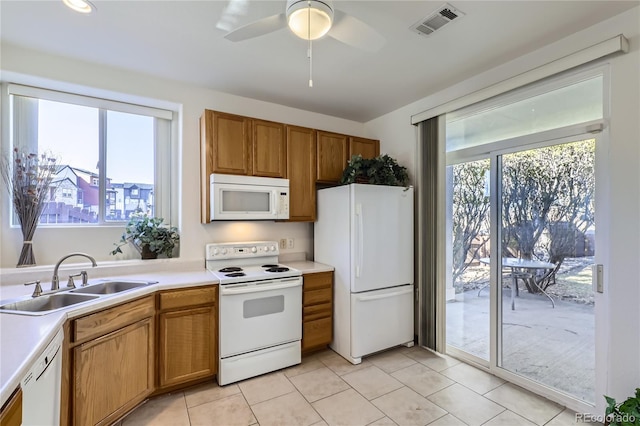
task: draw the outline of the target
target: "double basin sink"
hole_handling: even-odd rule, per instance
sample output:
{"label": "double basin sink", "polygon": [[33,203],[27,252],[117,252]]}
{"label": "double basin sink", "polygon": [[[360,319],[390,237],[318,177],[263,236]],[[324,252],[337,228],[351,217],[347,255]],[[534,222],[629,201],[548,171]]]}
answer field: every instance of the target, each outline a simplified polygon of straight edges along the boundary
{"label": "double basin sink", "polygon": [[90,301],[102,297],[129,291],[156,283],[155,281],[132,281],[114,280],[112,281],[106,281],[58,293],[44,295],[23,300],[16,301],[4,304],[0,306],[0,312],[30,315],[42,315],[66,308],[70,306]]}

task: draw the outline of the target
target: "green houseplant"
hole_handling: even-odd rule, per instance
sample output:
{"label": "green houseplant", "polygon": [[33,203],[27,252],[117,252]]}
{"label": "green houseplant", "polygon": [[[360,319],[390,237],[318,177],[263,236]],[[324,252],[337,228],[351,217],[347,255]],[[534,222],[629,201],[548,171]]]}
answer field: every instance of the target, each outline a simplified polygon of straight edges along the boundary
{"label": "green houseplant", "polygon": [[371,159],[366,159],[359,155],[354,155],[349,162],[343,173],[340,184],[361,183],[366,183],[378,185],[401,186],[407,186],[409,181],[407,170],[405,167],[399,165],[395,159],[385,154]]}
{"label": "green houseplant", "polygon": [[607,396],[605,396],[607,404],[605,422],[606,425],[632,426],[640,426],[640,388],[635,388],[635,395],[628,398],[624,401],[618,404],[615,399]]}
{"label": "green houseplant", "polygon": [[119,242],[115,243],[116,247],[110,254],[114,255],[118,253],[122,253],[121,247],[126,244],[130,243],[140,252],[143,259],[155,259],[159,254],[163,254],[169,258],[173,256],[173,251],[180,239],[177,228],[163,225],[164,218],[150,217],[145,215],[133,214],[127,224]]}

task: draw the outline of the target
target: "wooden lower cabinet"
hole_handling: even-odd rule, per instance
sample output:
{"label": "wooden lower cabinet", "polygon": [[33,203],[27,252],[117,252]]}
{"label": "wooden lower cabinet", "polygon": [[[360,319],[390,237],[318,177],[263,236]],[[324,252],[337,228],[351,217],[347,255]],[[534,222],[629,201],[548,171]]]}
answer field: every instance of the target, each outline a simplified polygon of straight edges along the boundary
{"label": "wooden lower cabinet", "polygon": [[19,387],[10,398],[0,412],[0,426],[20,426],[22,423],[22,392]]}
{"label": "wooden lower cabinet", "polygon": [[155,353],[155,297],[150,295],[71,320],[64,325],[65,333],[65,340],[63,344],[63,373],[61,403],[61,424],[78,426],[111,424],[147,398],[154,391]]}
{"label": "wooden lower cabinet", "polygon": [[215,303],[217,292],[217,286],[210,286],[181,290],[175,290],[160,292],[159,301],[160,312],[158,316],[158,389],[165,389],[214,376],[217,371],[217,329],[216,324],[217,312]]}
{"label": "wooden lower cabinet", "polygon": [[333,321],[333,272],[321,272],[303,275],[303,331],[301,347],[303,354],[315,351],[324,348],[332,341]]}
{"label": "wooden lower cabinet", "polygon": [[[208,285],[160,292],[73,319],[64,324],[65,340],[63,344],[63,360],[61,408],[61,424],[79,426],[112,424],[157,391],[166,392],[213,377],[217,371],[217,285]],[[2,426],[4,426],[8,405],[2,411]]]}
{"label": "wooden lower cabinet", "polygon": [[74,388],[73,397],[74,415],[73,424],[78,425],[86,425],[109,424],[127,411],[143,401],[154,389],[153,367],[154,363],[154,317],[141,320],[123,328],[75,347],[73,360]]}

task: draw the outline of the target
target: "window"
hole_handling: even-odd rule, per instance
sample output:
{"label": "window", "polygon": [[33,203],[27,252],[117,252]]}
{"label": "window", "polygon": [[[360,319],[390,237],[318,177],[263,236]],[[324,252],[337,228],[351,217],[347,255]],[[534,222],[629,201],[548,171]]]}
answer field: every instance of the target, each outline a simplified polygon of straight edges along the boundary
{"label": "window", "polygon": [[[148,107],[9,84],[12,125],[12,146],[34,152],[48,152],[57,159],[57,171],[52,184],[50,202],[58,205],[56,218],[41,218],[41,223],[53,224],[96,225],[127,221],[133,213],[141,212],[153,216],[170,217],[170,165],[172,112]],[[124,197],[126,202],[117,202]]]}

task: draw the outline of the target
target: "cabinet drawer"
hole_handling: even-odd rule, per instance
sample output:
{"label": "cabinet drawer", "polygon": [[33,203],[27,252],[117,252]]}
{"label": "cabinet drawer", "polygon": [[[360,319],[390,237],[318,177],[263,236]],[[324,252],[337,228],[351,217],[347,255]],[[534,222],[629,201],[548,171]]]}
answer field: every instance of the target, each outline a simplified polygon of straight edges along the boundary
{"label": "cabinet drawer", "polygon": [[325,303],[323,304],[315,305],[303,308],[303,322],[310,321],[321,318],[330,317],[332,316],[332,303]]}
{"label": "cabinet drawer", "polygon": [[319,304],[324,303],[332,303],[332,287],[322,289],[309,291],[305,289],[303,296],[303,306],[307,306]]}
{"label": "cabinet drawer", "polygon": [[320,319],[313,321],[303,323],[302,347],[301,348],[303,352],[308,349],[320,347],[328,345],[332,339],[332,320],[329,316],[329,318]]}
{"label": "cabinet drawer", "polygon": [[303,275],[304,289],[306,291],[316,290],[324,288],[331,288],[333,283],[333,272],[325,272],[309,274]]}
{"label": "cabinet drawer", "polygon": [[209,304],[215,304],[217,286],[209,286],[207,287],[202,287],[185,290],[173,290],[159,293],[159,309],[162,310]]}
{"label": "cabinet drawer", "polygon": [[131,302],[113,307],[99,312],[82,317],[73,321],[73,337],[75,342],[77,342],[101,336],[147,317],[155,315],[155,305],[153,296],[148,296],[141,299]]}

